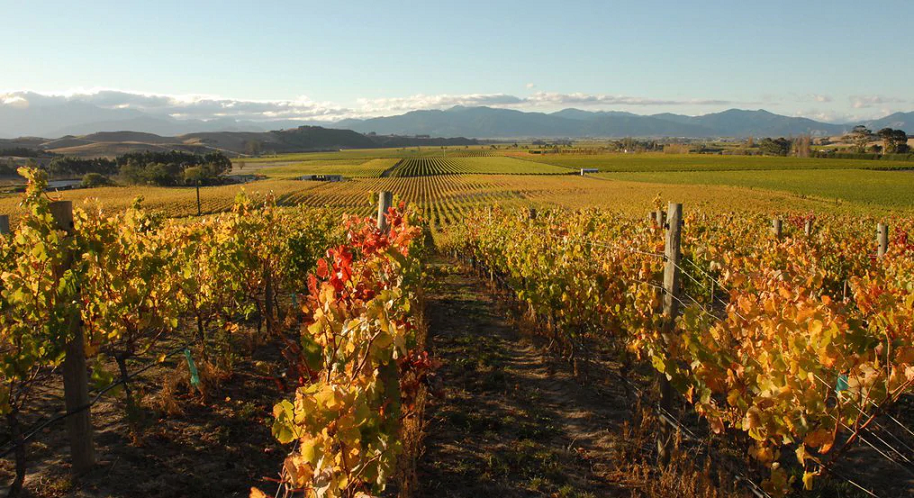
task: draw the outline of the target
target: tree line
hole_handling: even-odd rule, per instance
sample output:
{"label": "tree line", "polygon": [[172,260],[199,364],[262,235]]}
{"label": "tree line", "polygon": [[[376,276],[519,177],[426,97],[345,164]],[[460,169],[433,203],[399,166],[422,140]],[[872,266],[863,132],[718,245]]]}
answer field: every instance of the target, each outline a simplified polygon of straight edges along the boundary
{"label": "tree line", "polygon": [[[208,184],[216,182],[220,176],[229,171],[232,167],[231,160],[221,152],[212,152],[203,155],[179,151],[159,152],[145,151],[124,154],[113,159],[103,158],[83,158],[67,156],[56,157],[45,165],[39,166],[53,177],[69,177],[80,176],[94,185],[103,184],[108,177],[117,176],[128,183],[137,184],[166,186]],[[10,158],[6,163],[0,162],[0,175],[15,175],[18,165]]]}

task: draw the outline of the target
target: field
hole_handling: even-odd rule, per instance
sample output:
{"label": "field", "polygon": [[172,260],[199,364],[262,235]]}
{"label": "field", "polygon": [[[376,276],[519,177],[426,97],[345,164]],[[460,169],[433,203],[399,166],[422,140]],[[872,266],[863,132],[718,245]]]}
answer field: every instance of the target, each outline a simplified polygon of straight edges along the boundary
{"label": "field", "polygon": [[[201,188],[202,212],[209,213],[226,210],[240,190],[260,195],[272,192],[281,204],[329,207],[339,212],[369,213],[370,193],[388,189],[405,201],[417,203],[434,228],[457,222],[471,208],[492,204],[511,205],[559,206],[568,208],[605,207],[640,216],[655,197],[683,202],[687,206],[712,211],[879,213],[907,213],[914,209],[914,171],[873,171],[877,168],[908,169],[911,163],[872,161],[704,155],[633,154],[576,155],[564,154],[540,156],[513,149],[476,148],[443,150],[439,148],[358,150],[235,160],[235,173],[255,173],[267,179],[244,185]],[[63,192],[52,196],[77,201],[96,198],[103,207],[122,208],[141,195],[145,206],[173,217],[196,215],[196,192],[188,188],[130,187],[107,187]],[[21,214],[17,195],[0,196],[0,213],[10,214],[14,220]],[[295,180],[305,174],[341,174],[348,180],[338,184]],[[582,176],[574,174],[578,167],[597,167],[604,173]]]}
{"label": "field", "polygon": [[[55,200],[72,200],[75,206],[86,204],[96,204],[105,209],[114,210],[121,210],[129,206],[138,198],[142,198],[142,205],[148,209],[162,213],[169,217],[181,217],[197,215],[196,192],[194,188],[181,188],[138,186],[129,187],[102,187],[91,189],[54,192],[47,194]],[[204,214],[225,211],[231,208],[237,194],[243,190],[256,196],[264,195],[271,192],[281,201],[288,198],[299,198],[304,192],[319,187],[319,183],[287,180],[267,180],[242,186],[234,185],[201,188],[201,210]],[[22,194],[9,194],[0,197],[0,214],[9,214],[14,220],[22,215],[24,211],[20,204]]]}
{"label": "field", "polygon": [[893,208],[908,208],[912,206],[912,193],[914,189],[914,171],[869,171],[846,169],[812,170],[803,169],[798,170],[736,171],[689,171],[670,173],[647,172],[643,173],[600,173],[599,177],[615,180],[684,185],[721,185],[786,192],[833,202],[837,201]]}
{"label": "field", "polygon": [[909,170],[914,168],[910,162],[842,159],[821,159],[786,157],[749,156],[702,154],[671,154],[655,153],[625,154],[621,153],[592,155],[580,154],[558,154],[532,155],[518,152],[524,159],[561,166],[578,170],[582,168],[597,168],[602,172],[728,171],[765,170],[861,169],[865,170],[888,169]]}

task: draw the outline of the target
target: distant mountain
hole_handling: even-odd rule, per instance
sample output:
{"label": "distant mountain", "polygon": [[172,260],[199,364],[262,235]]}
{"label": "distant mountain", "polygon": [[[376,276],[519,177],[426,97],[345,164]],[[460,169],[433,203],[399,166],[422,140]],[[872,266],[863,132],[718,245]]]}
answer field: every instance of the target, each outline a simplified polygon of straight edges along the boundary
{"label": "distant mountain", "polygon": [[662,114],[652,116],[657,118],[678,123],[698,125],[711,131],[712,135],[742,137],[748,136],[769,137],[809,134],[816,136],[825,136],[839,134],[847,130],[849,126],[823,123],[806,118],[782,116],[763,110],[752,111],[748,110],[731,109],[723,112],[692,117],[672,114]]}
{"label": "distant mountain", "polygon": [[588,121],[595,120],[601,117],[614,116],[639,116],[633,113],[618,111],[586,111],[574,108],[568,108],[549,114],[552,116]]}
{"label": "distant mountain", "polygon": [[877,120],[866,123],[869,128],[870,129],[875,132],[883,128],[901,129],[905,131],[910,135],[914,135],[914,112],[910,112],[906,113],[898,112]]}
{"label": "distant mountain", "polygon": [[78,136],[99,132],[129,130],[167,136],[175,136],[197,132],[238,131],[260,132],[320,124],[316,122],[288,120],[264,122],[247,121],[224,118],[210,120],[178,119],[167,116],[154,116],[135,109],[106,108],[84,102],[74,101],[48,103],[39,101],[26,107],[0,104],[0,137],[7,138],[26,136],[33,136],[54,138],[70,135]]}
{"label": "distant mountain", "polygon": [[850,126],[822,123],[809,119],[778,115],[763,110],[753,111],[732,109],[724,112],[692,117],[667,113],[648,116],[608,111],[593,112],[576,109],[567,109],[549,114],[483,107],[456,107],[448,110],[416,111],[396,116],[338,122],[337,126],[349,128],[361,132],[470,136],[478,138],[564,137],[708,137],[783,136],[804,134],[821,135],[840,134]]}
{"label": "distant mountain", "polygon": [[[809,133],[816,136],[841,134],[859,123],[837,124],[823,123],[806,118],[783,116],[763,110],[730,110],[698,116],[690,116],[668,113],[644,115],[615,111],[589,111],[571,108],[549,113],[485,107],[455,107],[444,110],[417,110],[400,115],[362,119],[345,119],[334,123],[288,120],[258,121],[238,120],[228,117],[209,120],[177,119],[167,115],[146,113],[136,109],[103,107],[81,101],[44,101],[36,98],[34,103],[24,106],[0,103],[0,137],[39,136],[53,138],[128,130],[172,137],[198,133],[228,132],[243,133],[264,133],[270,130],[294,130],[301,126],[325,126],[381,135],[424,135],[444,137],[501,138],[511,139],[536,138],[625,137],[683,137],[692,138],[789,136]],[[865,124],[876,130],[886,126],[914,132],[914,112],[898,113]]]}

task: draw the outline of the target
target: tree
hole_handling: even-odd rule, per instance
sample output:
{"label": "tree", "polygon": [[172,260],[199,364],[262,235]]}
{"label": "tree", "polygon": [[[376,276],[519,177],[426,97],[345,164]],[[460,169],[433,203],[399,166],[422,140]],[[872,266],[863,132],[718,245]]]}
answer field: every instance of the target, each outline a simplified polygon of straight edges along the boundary
{"label": "tree", "polygon": [[908,144],[908,137],[906,132],[899,129],[894,130],[895,153],[907,153],[911,150]]}
{"label": "tree", "polygon": [[262,152],[262,143],[258,141],[254,140],[250,140],[245,143],[245,149],[247,154],[251,156],[259,156]]}
{"label": "tree", "polygon": [[872,133],[865,125],[859,125],[854,127],[850,135],[852,141],[856,152],[861,153],[866,153],[867,145],[870,140]]}
{"label": "tree", "polygon": [[905,153],[908,151],[907,140],[907,134],[902,130],[897,130],[886,127],[878,131],[877,134],[883,141],[883,151],[886,153]]}
{"label": "tree", "polygon": [[894,152],[895,148],[895,137],[894,130],[890,128],[883,128],[878,131],[877,134],[883,141],[883,148],[886,153],[890,153]]}
{"label": "tree", "polygon": [[111,181],[105,176],[99,173],[91,172],[85,174],[82,178],[81,186],[84,188],[94,188],[96,187],[110,185]]}
{"label": "tree", "polygon": [[759,149],[763,155],[787,156],[791,150],[792,142],[785,138],[781,137],[776,139],[766,138],[759,142]]}
{"label": "tree", "polygon": [[793,141],[793,147],[797,158],[798,157],[809,157],[811,154],[811,145],[812,141],[810,135],[802,135]]}

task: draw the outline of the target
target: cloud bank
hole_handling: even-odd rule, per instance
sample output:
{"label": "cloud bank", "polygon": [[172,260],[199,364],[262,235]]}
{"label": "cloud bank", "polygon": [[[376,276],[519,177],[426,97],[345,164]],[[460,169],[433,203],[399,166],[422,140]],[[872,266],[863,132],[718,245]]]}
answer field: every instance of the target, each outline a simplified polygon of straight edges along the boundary
{"label": "cloud bank", "polygon": [[[711,112],[731,107],[764,105],[777,107],[781,102],[770,96],[762,102],[739,101],[716,99],[664,99],[614,94],[563,93],[538,91],[522,96],[502,93],[446,94],[430,95],[420,94],[404,97],[358,99],[349,105],[316,101],[304,96],[289,100],[256,100],[236,99],[207,95],[168,95],[101,88],[72,90],[62,92],[0,91],[0,111],[70,105],[78,113],[80,105],[153,116],[203,120],[232,119],[242,121],[266,122],[280,120],[331,122],[349,118],[365,118],[398,114],[417,110],[444,109],[456,106],[486,106],[531,111],[550,111],[570,107],[588,108],[593,110],[634,108],[657,111],[692,110],[699,108]],[[853,116],[861,117],[866,113],[888,113],[907,101],[893,97],[855,95],[848,98],[849,109],[859,110]],[[834,122],[852,115],[832,110],[811,109],[796,114]],[[807,94],[793,101],[827,104],[833,102],[833,96],[818,94]],[[536,85],[530,83],[525,86],[532,91]]]}
{"label": "cloud bank", "polygon": [[736,104],[725,100],[669,100],[620,95],[540,92],[524,97],[507,94],[467,94],[455,95],[445,94],[431,95],[419,94],[406,97],[359,99],[349,106],[328,102],[316,102],[305,96],[291,100],[255,100],[233,99],[207,95],[167,95],[109,89],[89,89],[62,92],[0,91],[0,105],[23,109],[67,105],[90,105],[108,109],[131,110],[157,116],[168,116],[180,119],[196,119],[207,120],[223,118],[258,121],[289,119],[333,121],[345,118],[362,118],[395,114],[417,110],[449,108],[455,106],[484,106],[530,110],[576,106],[586,107],[633,106],[722,106]]}

